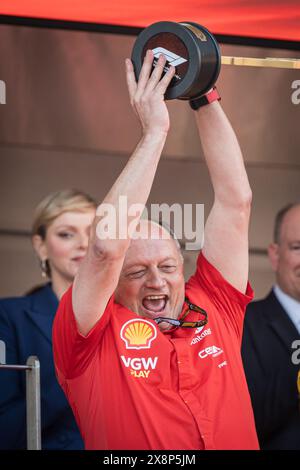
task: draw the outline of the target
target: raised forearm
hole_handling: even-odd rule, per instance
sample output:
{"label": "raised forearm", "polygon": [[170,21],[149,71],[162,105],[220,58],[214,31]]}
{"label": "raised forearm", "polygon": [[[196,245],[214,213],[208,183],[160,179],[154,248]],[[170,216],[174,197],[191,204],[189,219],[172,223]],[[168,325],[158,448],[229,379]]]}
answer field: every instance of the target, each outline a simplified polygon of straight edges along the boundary
{"label": "raised forearm", "polygon": [[240,147],[233,129],[222,108],[218,102],[214,102],[206,106],[201,107],[195,114],[203,151],[210,175],[216,200],[225,205],[235,205],[249,201],[251,198],[251,191]]}
{"label": "raised forearm", "polygon": [[105,203],[113,204],[117,208],[120,196],[126,196],[128,205],[137,204],[145,205],[147,201],[153,182],[157,167],[166,138],[166,134],[162,133],[154,133],[143,136],[122,172],[103,201]]}
{"label": "raised forearm", "polygon": [[[139,216],[145,206],[149,195],[166,138],[167,134],[162,132],[148,133],[142,137],[135,150],[121,173],[97,210],[97,216],[94,223],[94,228],[95,232],[98,236],[95,242],[104,249],[111,246],[116,250],[116,241],[121,250],[126,249],[129,243],[129,239],[126,229],[130,225],[131,230],[138,222]],[[108,205],[113,209],[116,215],[116,239],[112,245],[111,240],[101,240],[101,230],[99,223],[105,214],[105,209]],[[140,210],[138,210],[138,206],[130,213],[129,208],[134,209],[134,205],[140,205]],[[123,236],[119,240],[119,235]],[[124,237],[126,230],[126,239]],[[122,227],[118,225],[121,223]]]}

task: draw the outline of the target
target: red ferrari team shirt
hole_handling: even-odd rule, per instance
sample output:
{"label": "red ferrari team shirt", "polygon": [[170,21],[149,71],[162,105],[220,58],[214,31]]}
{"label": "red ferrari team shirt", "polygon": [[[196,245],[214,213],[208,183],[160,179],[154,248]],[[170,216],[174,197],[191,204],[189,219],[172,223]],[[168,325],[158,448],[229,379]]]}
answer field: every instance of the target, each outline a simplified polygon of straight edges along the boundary
{"label": "red ferrari team shirt", "polygon": [[[163,334],[154,321],[139,316],[116,302],[112,296],[102,317],[86,337],[81,335],[78,330],[72,307],[72,292],[71,287],[62,298],[54,321],[53,342],[57,377],[71,405],[87,449],[143,449],[147,450],[182,449],[259,449],[251,404],[240,355],[241,340],[245,307],[254,295],[249,284],[245,295],[231,286],[211,264],[200,253],[196,272],[186,284],[186,294],[191,302],[205,309],[208,315],[208,324],[199,328],[176,328]],[[199,320],[198,312],[190,311],[185,320]]]}

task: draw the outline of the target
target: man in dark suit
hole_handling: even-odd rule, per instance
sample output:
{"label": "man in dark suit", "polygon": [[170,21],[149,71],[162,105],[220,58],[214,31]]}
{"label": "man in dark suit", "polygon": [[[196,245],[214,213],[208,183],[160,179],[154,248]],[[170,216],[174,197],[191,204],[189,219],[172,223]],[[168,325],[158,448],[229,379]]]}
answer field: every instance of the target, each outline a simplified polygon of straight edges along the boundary
{"label": "man in dark suit", "polygon": [[260,445],[262,449],[300,449],[300,409],[299,405],[300,333],[300,203],[287,205],[276,215],[274,234],[274,241],[269,247],[269,257],[276,276],[276,284],[265,299],[251,303],[247,309],[245,320],[242,347],[242,353],[245,371],[252,402]]}
{"label": "man in dark suit", "polygon": [[[52,354],[52,325],[55,313],[58,306],[58,300],[52,289],[51,283],[24,297],[4,299],[0,299],[0,339],[6,344],[6,364],[25,364],[29,356],[36,355],[40,361],[41,385],[41,414],[42,448],[47,450],[54,449],[83,449],[83,443],[72,412],[55,376]],[[25,371],[0,370],[0,449],[26,449],[26,388]]]}

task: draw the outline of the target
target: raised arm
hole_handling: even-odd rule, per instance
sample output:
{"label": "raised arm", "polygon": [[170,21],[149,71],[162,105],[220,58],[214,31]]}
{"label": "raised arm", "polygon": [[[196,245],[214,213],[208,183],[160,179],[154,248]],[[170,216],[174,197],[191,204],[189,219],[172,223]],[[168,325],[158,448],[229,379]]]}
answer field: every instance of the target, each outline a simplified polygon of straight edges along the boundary
{"label": "raised arm", "polygon": [[252,193],[247,176],[241,151],[235,134],[220,104],[216,101],[200,108],[195,112],[197,125],[205,158],[210,175],[214,191],[214,203],[205,225],[204,242],[203,252],[206,257],[222,274],[232,285],[242,292],[245,292],[248,276],[249,263],[248,258],[248,231]]}
{"label": "raised arm", "polygon": [[[126,59],[126,72],[127,82],[131,104],[142,126],[142,137],[134,152],[122,172],[97,210],[97,214],[92,227],[89,245],[87,254],[74,281],[73,294],[73,308],[80,332],[85,336],[102,316],[109,299],[117,286],[125,255],[130,243],[130,237],[126,228],[130,226],[130,232],[135,229],[147,200],[150,192],[158,164],[169,128],[169,115],[164,100],[164,93],[173,76],[175,71],[173,67],[161,78],[166,59],[162,55],[152,73],[153,52],[148,50],[137,84],[134,75],[133,67],[130,60]],[[116,237],[111,233],[107,239],[106,233],[114,227],[111,225],[107,226],[108,206],[112,209],[111,214],[115,211],[117,224],[115,228]],[[128,209],[135,204],[139,204],[140,209],[137,213],[130,216],[126,213],[119,216],[123,206],[121,201],[125,196]],[[121,225],[118,224],[121,219]]]}

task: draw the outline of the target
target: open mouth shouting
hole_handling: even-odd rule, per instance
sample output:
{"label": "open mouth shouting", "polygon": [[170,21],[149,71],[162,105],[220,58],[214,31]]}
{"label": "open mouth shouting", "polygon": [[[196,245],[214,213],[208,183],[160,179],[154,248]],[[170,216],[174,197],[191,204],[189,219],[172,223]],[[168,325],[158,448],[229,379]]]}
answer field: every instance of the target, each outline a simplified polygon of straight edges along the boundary
{"label": "open mouth shouting", "polygon": [[168,295],[162,294],[158,294],[156,295],[148,295],[143,298],[142,303],[143,309],[143,313],[147,316],[151,318],[154,318],[166,313],[165,312],[169,299]]}

